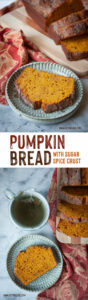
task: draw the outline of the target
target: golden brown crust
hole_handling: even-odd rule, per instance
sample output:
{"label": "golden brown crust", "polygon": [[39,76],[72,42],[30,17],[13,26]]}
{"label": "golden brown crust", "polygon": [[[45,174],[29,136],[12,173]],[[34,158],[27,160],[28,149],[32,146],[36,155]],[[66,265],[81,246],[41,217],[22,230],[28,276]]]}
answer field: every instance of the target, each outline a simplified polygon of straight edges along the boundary
{"label": "golden brown crust", "polygon": [[52,24],[51,25],[49,28],[48,32],[50,36],[55,42],[56,44],[60,44],[62,40],[73,37],[85,34],[87,33],[88,21],[88,17],[87,19],[81,20],[78,21],[66,26],[64,26],[64,23],[62,27],[60,26],[59,25],[59,21],[56,22]]}
{"label": "golden brown crust", "polygon": [[83,8],[83,5],[81,0],[76,0],[78,1],[72,0],[73,1],[65,0],[35,0],[37,1],[31,0],[23,0],[23,2],[27,11],[28,14],[36,21],[38,25],[46,31],[47,31],[47,29],[51,23],[65,16],[71,14],[69,13],[73,12],[84,9]]}

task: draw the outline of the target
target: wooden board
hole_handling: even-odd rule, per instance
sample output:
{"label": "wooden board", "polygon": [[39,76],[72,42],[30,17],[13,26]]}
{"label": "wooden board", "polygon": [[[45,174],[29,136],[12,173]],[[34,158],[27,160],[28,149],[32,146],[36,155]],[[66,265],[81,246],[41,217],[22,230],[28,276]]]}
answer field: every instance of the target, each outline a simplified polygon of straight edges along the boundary
{"label": "wooden board", "polygon": [[28,38],[37,45],[41,52],[48,56],[53,60],[58,63],[68,67],[78,74],[78,75],[82,77],[88,75],[88,60],[84,59],[82,60],[69,62],[71,61],[67,60],[65,55],[60,45],[57,46],[53,40],[49,38],[47,34],[41,30],[41,29],[27,14],[24,7],[22,7],[4,15],[0,18],[0,24],[4,26],[6,26],[6,25],[12,28],[17,30],[22,29],[24,33],[27,37]]}
{"label": "wooden board", "polygon": [[[72,237],[68,236],[65,234],[57,230],[57,227],[59,223],[60,219],[59,215],[58,217],[58,212],[57,210],[56,221],[56,236],[57,240],[63,243],[74,244],[80,244],[85,245],[83,244],[88,244],[88,238],[85,238],[81,237],[83,238],[76,237]],[[58,198],[57,203],[58,201],[57,206],[59,205],[59,201],[60,197],[59,198],[60,190],[60,168],[58,168],[57,171],[57,196],[58,194],[57,198],[57,200]]]}

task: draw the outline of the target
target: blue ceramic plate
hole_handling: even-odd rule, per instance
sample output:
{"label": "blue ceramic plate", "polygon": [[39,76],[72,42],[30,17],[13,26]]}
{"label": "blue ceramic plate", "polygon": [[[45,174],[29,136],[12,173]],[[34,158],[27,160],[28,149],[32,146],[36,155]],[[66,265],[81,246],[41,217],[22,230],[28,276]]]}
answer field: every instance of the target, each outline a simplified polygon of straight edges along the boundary
{"label": "blue ceramic plate", "polygon": [[[42,291],[50,287],[55,284],[55,283],[59,278],[61,274],[63,266],[63,260],[62,255],[59,248],[58,247],[54,242],[47,238],[43,236],[39,235],[27,235],[29,236],[25,236],[17,241],[11,248],[9,251],[7,258],[7,268],[9,275],[11,278],[19,287],[29,291]],[[55,258],[56,258],[57,264],[57,266],[53,269],[49,271],[45,274],[41,276],[32,282],[27,286],[23,285],[19,279],[15,276],[14,271],[14,266],[16,257],[20,251],[24,250],[28,247],[33,245],[41,245],[47,247],[51,247]]]}

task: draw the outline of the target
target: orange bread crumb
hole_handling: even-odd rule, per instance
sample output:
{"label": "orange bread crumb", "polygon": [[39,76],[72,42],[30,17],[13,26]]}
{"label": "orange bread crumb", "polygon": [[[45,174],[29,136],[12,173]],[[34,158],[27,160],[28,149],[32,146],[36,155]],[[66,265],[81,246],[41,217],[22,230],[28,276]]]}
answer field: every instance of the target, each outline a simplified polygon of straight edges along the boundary
{"label": "orange bread crumb", "polygon": [[62,232],[67,235],[69,236],[82,237],[88,237],[88,223],[72,223],[68,221],[63,220],[61,219],[60,221],[57,229],[61,232]]}
{"label": "orange bread crumb", "polygon": [[35,69],[28,67],[26,67],[16,81],[16,85],[18,92],[20,95],[22,99],[27,105],[31,106],[35,109],[42,107],[42,109],[46,112],[51,112],[57,110],[62,109],[69,105],[72,105],[73,101],[74,87],[74,78],[70,77],[67,77],[50,73],[42,71],[39,71]]}
{"label": "orange bread crumb", "polygon": [[58,210],[64,213],[67,217],[71,217],[77,219],[86,220],[88,219],[88,206],[83,204],[84,205],[77,205],[68,203],[64,201],[63,200],[60,204],[59,202],[58,209]]}
{"label": "orange bread crumb", "polygon": [[73,37],[75,38],[70,38],[61,42],[62,47],[66,55],[69,60],[76,60],[86,58],[88,58],[88,35],[85,36],[84,34],[83,36]]}
{"label": "orange bread crumb", "polygon": [[14,270],[15,275],[17,276],[24,285],[27,285],[34,280],[47,272],[57,266],[57,264],[52,251],[51,248],[47,248],[40,246],[30,246],[24,251],[20,252],[16,258]]}
{"label": "orange bread crumb", "polygon": [[81,52],[88,51],[88,36],[84,37],[86,36],[82,36],[80,37],[71,38],[62,42],[64,43],[63,44],[67,46],[68,50],[72,52],[79,52],[80,53]]}

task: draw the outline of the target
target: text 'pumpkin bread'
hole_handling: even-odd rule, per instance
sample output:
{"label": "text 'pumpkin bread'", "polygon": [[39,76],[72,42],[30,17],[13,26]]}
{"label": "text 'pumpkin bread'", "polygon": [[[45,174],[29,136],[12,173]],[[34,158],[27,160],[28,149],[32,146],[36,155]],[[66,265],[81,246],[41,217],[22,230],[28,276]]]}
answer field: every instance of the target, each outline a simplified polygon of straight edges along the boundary
{"label": "text 'pumpkin bread'", "polygon": [[52,251],[51,248],[46,248],[42,246],[31,246],[27,248],[26,251],[21,251],[16,258],[15,262],[14,271],[15,274],[23,284],[27,286],[28,284],[37,278],[41,276],[50,270],[56,267],[57,265],[57,263],[55,259]]}
{"label": "text 'pumpkin bread'", "polygon": [[35,69],[28,67],[26,67],[17,79],[16,82],[16,87],[19,94],[24,103],[30,106],[34,109],[37,109],[41,107],[44,111],[44,112],[48,113],[66,108],[68,106],[73,104],[75,84],[74,82],[74,78],[70,77],[66,77],[61,75],[58,75],[42,71],[39,71]]}

